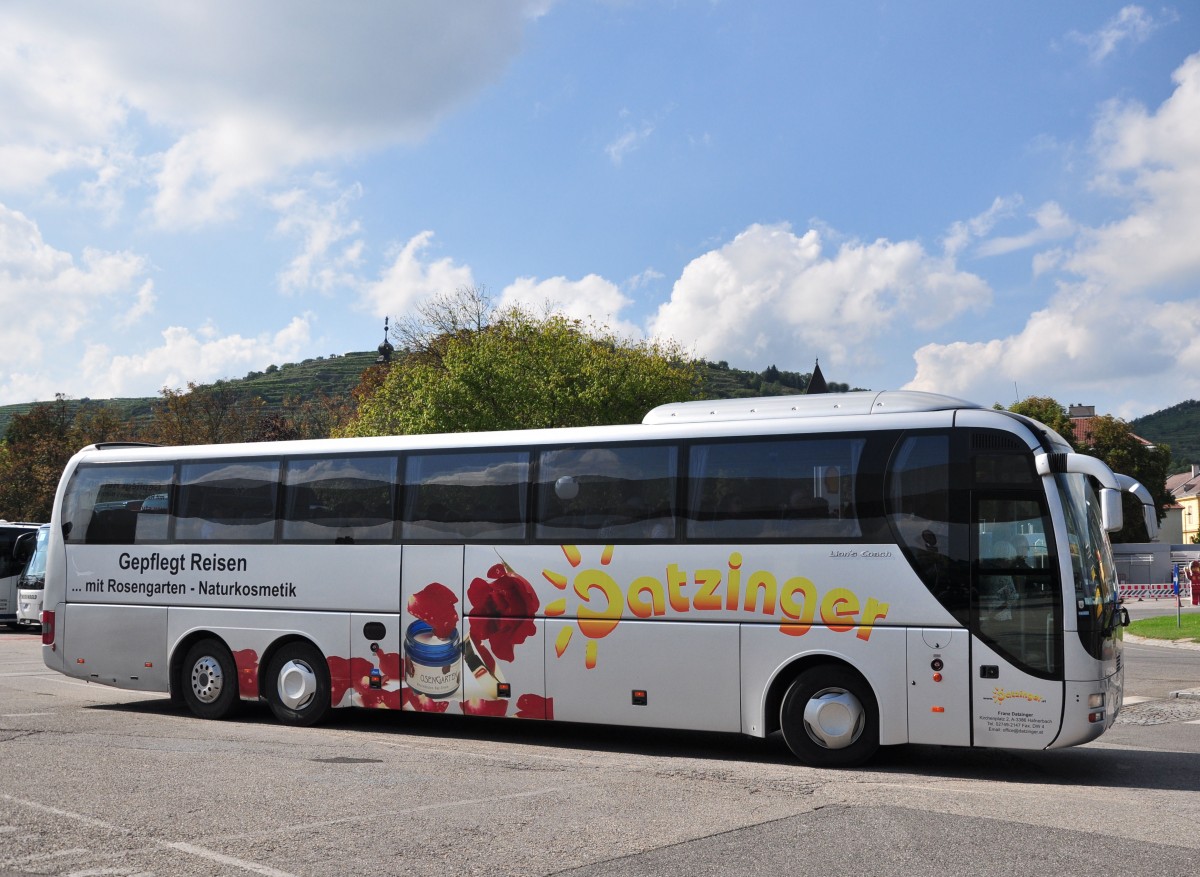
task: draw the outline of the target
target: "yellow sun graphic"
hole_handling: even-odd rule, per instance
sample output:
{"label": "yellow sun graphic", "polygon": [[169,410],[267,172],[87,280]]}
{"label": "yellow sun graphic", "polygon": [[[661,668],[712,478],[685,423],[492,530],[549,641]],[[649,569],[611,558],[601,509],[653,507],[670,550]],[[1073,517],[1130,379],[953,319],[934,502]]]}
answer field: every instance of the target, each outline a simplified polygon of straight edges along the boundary
{"label": "yellow sun graphic", "polygon": [[[610,576],[599,570],[583,570],[575,576],[573,590],[583,602],[577,609],[576,624],[582,634],[588,638],[585,648],[585,668],[594,669],[597,663],[597,640],[611,633],[620,619],[622,600],[621,592]],[[544,578],[560,591],[567,591],[570,581],[567,575],[547,569],[542,572]],[[564,627],[555,641],[556,656],[561,658],[570,644],[575,627]],[[584,560],[579,549],[576,545],[562,545],[562,551],[572,569],[578,569]],[[561,617],[567,613],[567,597],[565,596],[550,603],[546,608],[548,617]],[[592,589],[601,592],[607,600],[607,609],[599,612],[587,605]],[[605,545],[601,551],[600,566],[609,566],[614,553],[614,545]]]}

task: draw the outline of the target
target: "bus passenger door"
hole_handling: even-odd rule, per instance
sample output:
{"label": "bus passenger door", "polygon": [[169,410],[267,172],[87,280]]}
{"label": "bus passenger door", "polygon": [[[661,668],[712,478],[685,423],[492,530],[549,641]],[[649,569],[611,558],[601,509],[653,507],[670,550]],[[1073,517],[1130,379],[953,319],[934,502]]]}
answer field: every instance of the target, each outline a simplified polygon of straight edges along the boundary
{"label": "bus passenger door", "polygon": [[1032,491],[977,492],[973,498],[972,573],[972,685],[973,741],[975,745],[1022,749],[1041,749],[1051,745],[1060,731],[1063,707],[1062,607],[1058,579],[1047,559],[1048,520],[1042,495]]}

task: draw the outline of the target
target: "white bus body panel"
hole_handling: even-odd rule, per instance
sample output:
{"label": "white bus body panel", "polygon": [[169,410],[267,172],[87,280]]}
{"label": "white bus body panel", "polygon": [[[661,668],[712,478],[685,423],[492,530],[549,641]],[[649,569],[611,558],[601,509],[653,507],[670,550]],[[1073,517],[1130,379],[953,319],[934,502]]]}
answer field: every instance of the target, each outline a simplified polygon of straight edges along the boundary
{"label": "white bus body panel", "polygon": [[[964,629],[928,628],[908,630],[908,741],[914,743],[967,746],[971,743],[970,688],[971,684],[970,633]],[[934,662],[942,669],[934,669]]]}
{"label": "white bus body panel", "polygon": [[[168,607],[72,603],[60,608],[66,609],[58,621],[58,641],[62,642],[66,672],[81,679],[132,690],[167,691],[168,663],[164,637],[167,626]],[[120,643],[120,648],[113,648],[113,643]]]}
{"label": "white bus body panel", "polygon": [[402,548],[396,545],[266,545],[244,544],[197,545],[84,545],[67,547],[66,594],[69,601],[141,605],[183,605],[218,608],[268,608],[283,611],[310,610],[396,612],[396,587]]}
{"label": "white bus body panel", "polygon": [[[573,621],[551,620],[546,625],[547,698],[552,699],[555,720],[735,733],[741,730],[739,707],[739,625],[652,621],[623,621],[597,646],[594,666],[588,667],[584,641]],[[562,659],[555,659],[554,644],[564,632],[574,636]],[[637,697],[636,692],[644,693],[644,700]]]}

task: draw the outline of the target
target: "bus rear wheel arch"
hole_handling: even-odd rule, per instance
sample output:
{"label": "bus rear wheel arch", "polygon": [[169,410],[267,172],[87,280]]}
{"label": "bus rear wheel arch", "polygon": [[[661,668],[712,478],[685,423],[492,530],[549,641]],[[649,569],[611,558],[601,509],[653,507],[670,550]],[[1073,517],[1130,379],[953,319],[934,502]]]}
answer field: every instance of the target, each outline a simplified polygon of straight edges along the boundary
{"label": "bus rear wheel arch", "polygon": [[879,717],[877,704],[872,689],[858,672],[843,664],[820,664],[808,668],[799,673],[788,687],[781,701],[779,720],[784,739],[789,748],[800,761],[813,767],[849,767],[861,764],[874,755],[879,745]]}
{"label": "bus rear wheel arch", "polygon": [[217,720],[227,718],[235,714],[240,704],[237,669],[231,653],[224,643],[215,638],[205,638],[197,641],[189,647],[179,669],[177,689],[188,708],[199,718]]}
{"label": "bus rear wheel arch", "polygon": [[273,653],[267,665],[262,689],[274,715],[281,723],[297,726],[311,726],[323,721],[331,706],[331,685],[328,664],[323,654],[310,642],[303,640],[293,640],[282,645]]}

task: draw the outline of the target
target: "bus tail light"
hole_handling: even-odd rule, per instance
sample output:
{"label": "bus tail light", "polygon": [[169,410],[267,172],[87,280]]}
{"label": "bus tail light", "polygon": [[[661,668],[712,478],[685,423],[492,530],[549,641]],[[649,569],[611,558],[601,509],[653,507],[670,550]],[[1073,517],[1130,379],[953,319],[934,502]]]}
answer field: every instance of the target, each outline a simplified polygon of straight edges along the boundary
{"label": "bus tail light", "polygon": [[55,612],[52,610],[47,610],[43,609],[41,613],[41,619],[42,645],[53,645],[55,636]]}

